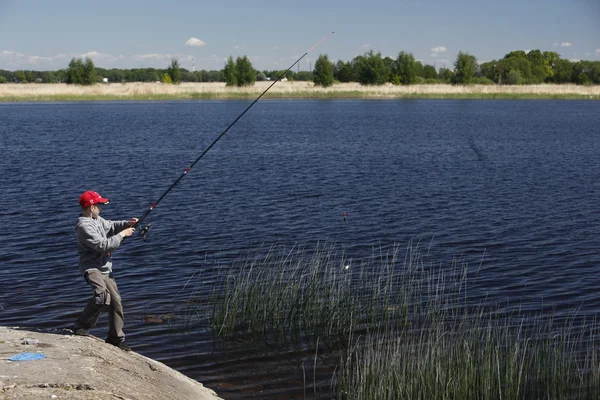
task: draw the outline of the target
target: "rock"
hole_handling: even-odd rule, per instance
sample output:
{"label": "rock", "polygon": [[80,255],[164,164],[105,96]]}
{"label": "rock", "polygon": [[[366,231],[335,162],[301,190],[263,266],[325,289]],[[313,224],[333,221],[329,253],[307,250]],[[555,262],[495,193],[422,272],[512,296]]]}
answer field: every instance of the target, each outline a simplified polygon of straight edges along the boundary
{"label": "rock", "polygon": [[[155,400],[211,400],[220,399],[215,393],[198,382],[161,363],[134,352],[126,352],[95,337],[75,336],[66,331],[40,332],[34,329],[0,327],[0,399],[47,399],[52,398],[82,400],[102,399]],[[8,358],[24,351],[42,353],[47,358],[31,361],[9,361]]]}

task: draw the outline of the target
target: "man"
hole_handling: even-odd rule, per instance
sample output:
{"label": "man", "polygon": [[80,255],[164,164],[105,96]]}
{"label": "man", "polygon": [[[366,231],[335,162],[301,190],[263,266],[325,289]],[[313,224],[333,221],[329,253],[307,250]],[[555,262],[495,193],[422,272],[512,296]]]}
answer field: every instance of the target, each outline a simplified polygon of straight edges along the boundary
{"label": "man", "polygon": [[112,271],[112,264],[111,255],[120,245],[125,237],[131,236],[135,230],[134,226],[138,220],[137,218],[121,221],[108,221],[99,216],[103,206],[109,203],[108,199],[103,197],[95,191],[86,191],[78,198],[83,213],[78,219],[75,226],[78,245],[79,263],[79,269],[87,282],[93,289],[94,295],[88,302],[72,329],[76,335],[89,336],[89,329],[93,328],[104,309],[108,309],[109,325],[108,335],[106,342],[127,351],[131,349],[124,343],[125,337],[123,330],[124,320],[121,298]]}

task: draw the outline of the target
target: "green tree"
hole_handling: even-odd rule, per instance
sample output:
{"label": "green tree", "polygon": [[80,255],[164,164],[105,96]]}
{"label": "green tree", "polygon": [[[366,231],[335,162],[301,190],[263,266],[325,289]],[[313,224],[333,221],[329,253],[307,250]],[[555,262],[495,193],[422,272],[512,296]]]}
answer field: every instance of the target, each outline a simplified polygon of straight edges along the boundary
{"label": "green tree", "polygon": [[34,71],[24,71],[24,72],[26,79],[27,82],[35,82],[36,78]]}
{"label": "green tree", "polygon": [[1,75],[0,76],[0,84],[3,84],[7,82],[7,78]]}
{"label": "green tree", "polygon": [[172,58],[169,66],[167,70],[167,74],[170,76],[172,84],[177,84],[181,83],[181,69],[177,58]]}
{"label": "green tree", "polygon": [[557,63],[560,59],[560,55],[558,53],[554,52],[546,51],[547,52],[543,52],[544,60],[545,58],[548,68],[548,72],[546,80],[548,81],[552,81],[555,73],[555,67]]}
{"label": "green tree", "polygon": [[[309,71],[300,71],[300,72],[296,74],[296,78],[295,79],[299,81],[312,81],[313,79],[313,72]],[[332,71],[333,69],[333,63],[332,65]]]}
{"label": "green tree", "polygon": [[14,75],[17,80],[22,83],[27,83],[27,79],[25,74],[24,71],[20,70],[18,71],[16,71]]}
{"label": "green tree", "polygon": [[83,63],[81,58],[72,58],[69,64],[67,69],[66,82],[68,84],[77,84],[81,85],[83,81]]}
{"label": "green tree", "polygon": [[82,76],[83,80],[81,84],[84,85],[93,85],[97,83],[97,76],[94,64],[90,58],[86,57],[85,61],[83,63],[83,72]]}
{"label": "green tree", "polygon": [[383,62],[385,66],[389,72],[389,75],[386,80],[388,82],[392,82],[394,77],[394,72],[395,68],[396,60],[388,56],[387,56],[383,58]]}
{"label": "green tree", "polygon": [[96,71],[92,60],[86,57],[85,62],[80,58],[73,58],[70,62],[68,67],[66,71],[66,78],[65,80],[67,84],[88,85],[92,85],[97,83]]}
{"label": "green tree", "polygon": [[313,74],[313,80],[314,84],[319,86],[328,87],[332,85],[334,80],[333,75],[333,67],[332,63],[328,60],[328,55],[319,55],[315,63],[315,68]]}
{"label": "green tree", "polygon": [[334,66],[333,70],[334,78],[340,82],[345,82],[343,83],[355,81],[357,80],[355,72],[353,66],[350,62],[346,62],[339,60]]}
{"label": "green tree", "polygon": [[532,66],[533,67],[538,66],[542,66],[547,64],[547,62],[544,57],[542,52],[539,50],[532,50],[527,53],[527,58],[530,62]]}
{"label": "green tree", "polygon": [[521,76],[518,70],[513,69],[509,71],[506,75],[506,81],[505,79],[506,84],[512,85],[516,85],[521,84]]}
{"label": "green tree", "polygon": [[532,72],[531,64],[529,60],[525,57],[517,56],[512,57],[508,57],[500,61],[503,67],[504,74],[505,74],[503,78],[507,79],[510,71],[517,71],[521,77],[525,80],[525,83],[535,83],[531,82]]}
{"label": "green tree", "polygon": [[254,84],[256,80],[256,72],[247,56],[243,56],[236,59],[237,83],[238,86],[249,86]]}
{"label": "green tree", "polygon": [[513,51],[507,54],[506,54],[504,58],[513,58],[511,57],[518,58],[527,58],[527,54],[522,50],[515,50],[517,51]]}
{"label": "green tree", "polygon": [[51,83],[55,83],[57,82],[57,78],[53,72],[49,71],[47,71],[44,75],[42,79],[46,82]]}
{"label": "green tree", "polygon": [[424,76],[424,68],[423,64],[419,61],[415,61],[415,74],[417,78],[419,77],[423,78]]}
{"label": "green tree", "polygon": [[430,65],[425,65],[423,69],[423,78],[428,79],[437,79],[438,75],[436,70],[434,66]]}
{"label": "green tree", "polygon": [[440,68],[438,75],[439,79],[440,79],[444,82],[450,82],[452,78],[453,74],[453,73],[450,69],[446,68]]}
{"label": "green tree", "polygon": [[414,83],[417,76],[417,66],[414,57],[412,53],[400,52],[398,55],[396,62],[396,76],[398,76],[400,83],[404,85],[409,85]]}
{"label": "green tree", "polygon": [[477,71],[478,67],[477,61],[475,57],[465,52],[459,51],[456,60],[454,64],[455,70],[451,80],[452,84],[469,84],[473,79]]}
{"label": "green tree", "polygon": [[592,62],[587,73],[593,83],[598,84],[600,84],[600,61],[596,61],[598,62]]}
{"label": "green tree", "polygon": [[355,58],[358,71],[358,80],[361,85],[383,85],[388,81],[389,75],[389,70],[384,63],[380,52],[376,53],[371,50],[363,55]]}
{"label": "green tree", "polygon": [[567,83],[571,82],[573,69],[573,63],[568,60],[563,59],[559,59],[554,66],[554,70],[553,81],[557,83]]}
{"label": "green tree", "polygon": [[499,82],[499,80],[498,61],[494,60],[480,64],[480,72],[482,76],[488,79],[493,82]]}
{"label": "green tree", "polygon": [[226,85],[227,86],[237,86],[238,84],[237,76],[238,76],[236,65],[232,57],[230,56],[224,68],[223,73],[225,79]]}

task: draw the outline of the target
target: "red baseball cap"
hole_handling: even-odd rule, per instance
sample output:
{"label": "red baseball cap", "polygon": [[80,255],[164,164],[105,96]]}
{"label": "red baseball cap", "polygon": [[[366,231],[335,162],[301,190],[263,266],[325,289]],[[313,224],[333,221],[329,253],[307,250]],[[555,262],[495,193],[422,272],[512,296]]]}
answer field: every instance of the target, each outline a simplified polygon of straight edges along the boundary
{"label": "red baseball cap", "polygon": [[103,197],[98,193],[94,191],[86,191],[79,197],[79,202],[82,208],[86,208],[91,206],[91,205],[100,203],[103,204],[109,204],[109,199]]}

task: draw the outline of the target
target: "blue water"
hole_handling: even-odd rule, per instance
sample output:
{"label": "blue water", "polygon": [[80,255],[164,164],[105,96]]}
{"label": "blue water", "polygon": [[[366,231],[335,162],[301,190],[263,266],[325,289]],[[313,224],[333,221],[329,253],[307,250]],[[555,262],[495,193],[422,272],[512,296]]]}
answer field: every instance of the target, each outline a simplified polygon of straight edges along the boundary
{"label": "blue water", "polygon": [[[115,271],[125,305],[127,342],[136,350],[176,368],[212,388],[225,398],[241,398],[252,391],[271,399],[302,385],[301,352],[280,356],[215,352],[209,327],[196,325],[184,334],[176,334],[165,324],[145,324],[143,317],[170,312],[190,296],[202,297],[216,282],[218,272],[227,269],[231,262],[265,247],[332,243],[357,258],[370,256],[374,248],[386,250],[420,241],[443,266],[458,257],[478,271],[471,300],[514,304],[534,313],[554,309],[558,314],[593,316],[600,310],[600,237],[597,207],[600,193],[600,102],[562,101],[443,101],[428,100],[338,101],[260,101],[234,126],[147,218],[153,227],[147,240],[130,239],[115,254]],[[89,290],[79,275],[73,225],[79,213],[77,199],[84,190],[93,189],[112,200],[102,213],[106,219],[123,219],[141,215],[191,163],[250,103],[245,101],[192,101],[188,102],[0,104],[0,324],[48,329],[69,326],[85,303]],[[102,320],[94,334],[103,337],[107,320]]]}

